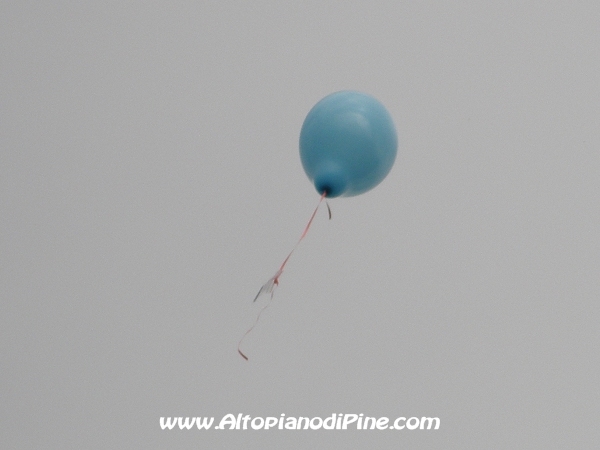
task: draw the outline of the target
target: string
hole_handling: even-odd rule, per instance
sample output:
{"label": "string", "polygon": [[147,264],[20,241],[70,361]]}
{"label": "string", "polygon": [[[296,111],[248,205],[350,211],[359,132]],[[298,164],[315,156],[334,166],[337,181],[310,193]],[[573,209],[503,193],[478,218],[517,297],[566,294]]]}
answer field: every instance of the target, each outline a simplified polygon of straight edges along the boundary
{"label": "string", "polygon": [[[308,232],[315,216],[322,202],[326,196],[327,192],[325,190],[321,196],[319,201],[299,239],[294,247],[287,256],[273,277],[270,278],[261,288],[253,300],[254,303],[263,294],[270,294],[270,298],[267,304],[260,310],[254,323],[241,338],[238,344],[238,352],[246,361],[249,358],[241,351],[240,347],[244,339],[253,329],[257,324],[264,310],[270,306],[273,299],[274,291],[275,287],[279,285],[279,278],[283,272],[284,269],[291,256]],[[326,203],[328,210],[329,218],[331,221],[331,210],[328,203]]]}

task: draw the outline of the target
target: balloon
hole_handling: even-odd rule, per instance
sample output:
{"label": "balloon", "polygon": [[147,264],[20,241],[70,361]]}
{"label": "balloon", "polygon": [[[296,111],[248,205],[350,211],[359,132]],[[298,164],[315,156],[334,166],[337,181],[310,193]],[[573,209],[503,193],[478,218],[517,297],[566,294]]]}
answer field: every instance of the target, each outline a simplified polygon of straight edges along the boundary
{"label": "balloon", "polygon": [[330,198],[341,196],[353,196],[361,194],[377,186],[389,173],[395,160],[397,151],[397,137],[392,118],[383,105],[376,99],[369,95],[354,91],[340,91],[329,95],[318,102],[309,112],[303,124],[300,135],[300,156],[304,170],[318,192]]}
{"label": "balloon", "polygon": [[[365,192],[377,186],[389,173],[395,160],[397,151],[397,137],[392,118],[383,105],[376,99],[366,94],[353,91],[341,91],[329,95],[318,102],[309,112],[303,124],[300,135],[300,156],[304,170],[321,197],[296,245],[287,256],[277,271],[260,289],[255,297],[254,302],[263,294],[270,294],[270,300],[259,312],[253,325],[247,330],[238,343],[238,352],[245,360],[249,359],[241,350],[242,341],[254,329],[263,311],[271,304],[275,288],[279,285],[279,279],[295,249],[305,237],[321,204],[325,197],[354,196]],[[329,219],[332,218],[328,203]]]}

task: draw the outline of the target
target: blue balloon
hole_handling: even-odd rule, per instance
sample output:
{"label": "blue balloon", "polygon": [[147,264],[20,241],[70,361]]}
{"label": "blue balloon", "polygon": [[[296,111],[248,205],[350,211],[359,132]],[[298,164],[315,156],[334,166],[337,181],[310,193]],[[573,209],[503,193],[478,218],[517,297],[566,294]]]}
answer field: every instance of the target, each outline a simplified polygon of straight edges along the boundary
{"label": "blue balloon", "polygon": [[397,151],[397,136],[392,118],[383,105],[376,99],[366,94],[353,91],[341,91],[329,95],[318,102],[309,112],[303,124],[300,135],[300,156],[304,170],[319,194],[325,193],[325,197],[352,196],[361,194],[377,186],[389,173],[395,160]]}

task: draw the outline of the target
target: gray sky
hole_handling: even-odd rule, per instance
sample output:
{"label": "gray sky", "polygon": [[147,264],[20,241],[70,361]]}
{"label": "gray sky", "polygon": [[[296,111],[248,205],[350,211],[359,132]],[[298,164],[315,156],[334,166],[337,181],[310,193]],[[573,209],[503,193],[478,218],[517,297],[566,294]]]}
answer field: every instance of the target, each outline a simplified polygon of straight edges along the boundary
{"label": "gray sky", "polygon": [[[600,251],[600,98],[597,2],[229,2],[5,2],[0,8],[0,327],[1,368],[0,448],[99,448],[588,448],[598,440]],[[322,211],[286,269],[272,305],[243,344],[249,363],[236,354],[237,342],[259,311],[250,301],[294,245],[319,198],[301,168],[297,140],[305,115],[321,97],[343,88],[364,91],[383,101],[395,120],[400,143],[395,167],[381,185],[360,197],[332,199],[333,221]],[[442,423],[439,431],[160,431],[159,416],[220,416],[226,415],[327,417],[334,413],[357,413],[378,417],[438,416]]]}

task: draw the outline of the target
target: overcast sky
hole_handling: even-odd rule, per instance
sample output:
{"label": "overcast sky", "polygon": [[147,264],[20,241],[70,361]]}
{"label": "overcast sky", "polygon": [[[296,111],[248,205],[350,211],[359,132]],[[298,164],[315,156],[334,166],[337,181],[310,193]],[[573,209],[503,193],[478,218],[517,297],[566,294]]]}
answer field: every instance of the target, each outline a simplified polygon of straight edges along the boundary
{"label": "overcast sky", "polygon": [[[590,1],[322,2],[190,1],[176,2],[4,2],[0,9],[0,447],[17,449],[312,448],[590,448],[598,442],[600,317],[600,84],[599,3]],[[301,125],[310,108],[325,95],[343,89],[363,90],[381,100],[394,118],[400,142],[395,166],[381,185],[360,197],[332,199],[332,221],[323,208],[283,274],[273,303],[243,343],[249,362],[238,356],[236,345],[264,303],[251,300],[295,244],[319,198],[302,169],[297,148]],[[387,417],[440,417],[438,431],[160,431],[159,417],[227,415],[327,417],[334,413]]]}

